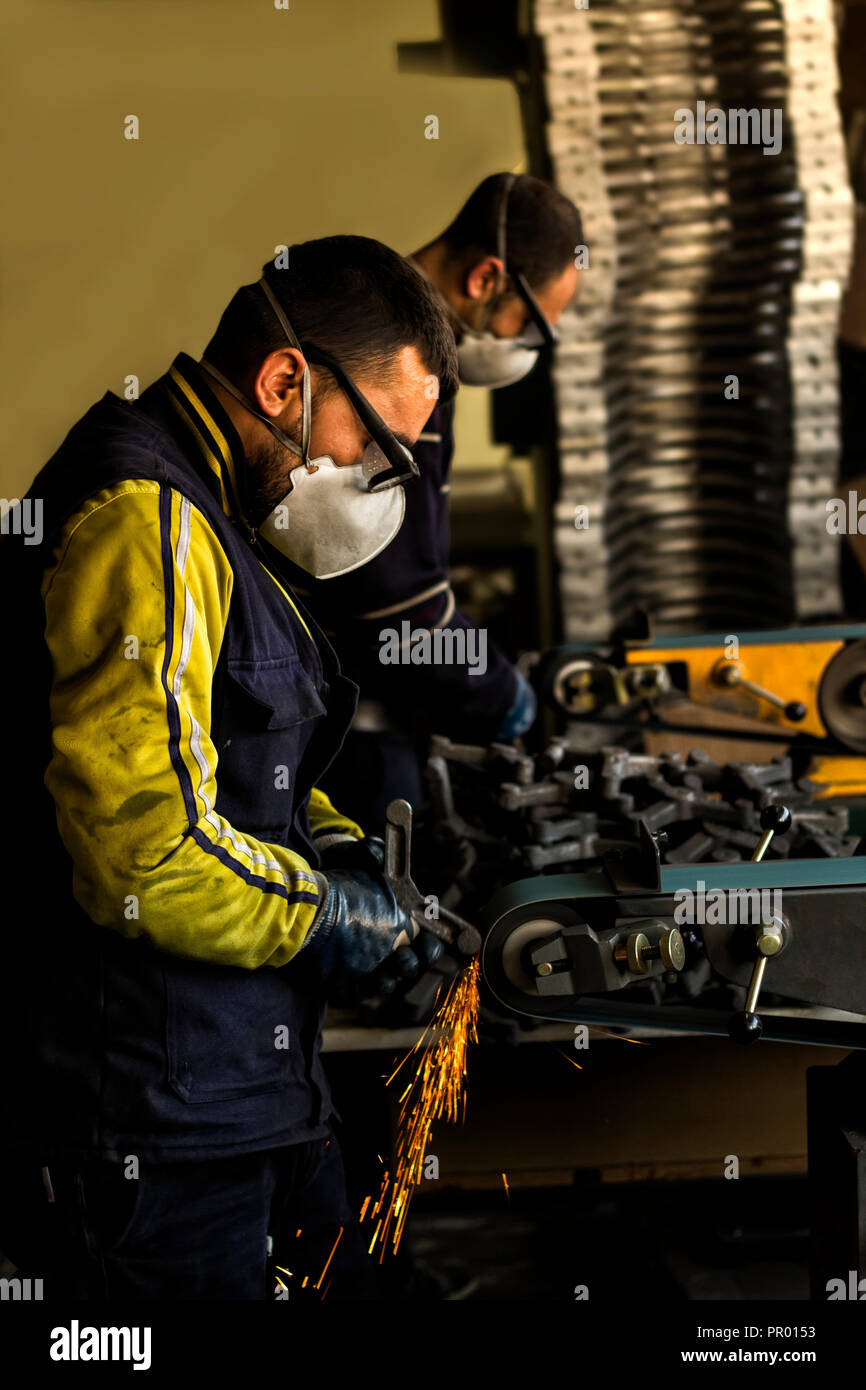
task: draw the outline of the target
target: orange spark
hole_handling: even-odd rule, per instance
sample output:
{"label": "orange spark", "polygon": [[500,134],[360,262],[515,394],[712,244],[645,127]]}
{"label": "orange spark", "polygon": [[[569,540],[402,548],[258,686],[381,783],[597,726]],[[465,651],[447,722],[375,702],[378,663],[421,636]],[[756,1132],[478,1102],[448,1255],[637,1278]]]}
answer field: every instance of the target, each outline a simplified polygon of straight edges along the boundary
{"label": "orange spark", "polygon": [[367,1253],[372,1254],[382,1223],[381,1218],[375,1231],[370,1245]]}
{"label": "orange spark", "polygon": [[574,1066],[579,1070],[584,1069],[570,1057],[566,1053],[562,1052],[560,1048],[554,1048],[563,1058]]}
{"label": "orange spark", "polygon": [[317,1283],[314,1287],[318,1290],[321,1286],[322,1281],[339,1243],[343,1233],[344,1228],[341,1226],[336,1240]]}
{"label": "orange spark", "polygon": [[453,1124],[461,1113],[465,1117],[466,1093],[465,1089],[467,1053],[470,1041],[477,1042],[477,1021],[479,1006],[479,968],[477,958],[452,981],[445,997],[422,1034],[385,1083],[390,1084],[407,1061],[417,1054],[414,1074],[397,1101],[400,1106],[398,1132],[391,1171],[385,1171],[379,1198],[371,1214],[383,1213],[370,1244],[370,1254],[379,1240],[381,1244],[380,1264],[384,1256],[387,1242],[396,1253],[404,1231],[411,1198],[421,1181],[433,1123],[442,1117]]}
{"label": "orange spark", "polygon": [[593,1030],[601,1035],[635,1045],[652,1046],[648,1041],[635,1039],[602,1029],[598,1028],[592,1024]]}

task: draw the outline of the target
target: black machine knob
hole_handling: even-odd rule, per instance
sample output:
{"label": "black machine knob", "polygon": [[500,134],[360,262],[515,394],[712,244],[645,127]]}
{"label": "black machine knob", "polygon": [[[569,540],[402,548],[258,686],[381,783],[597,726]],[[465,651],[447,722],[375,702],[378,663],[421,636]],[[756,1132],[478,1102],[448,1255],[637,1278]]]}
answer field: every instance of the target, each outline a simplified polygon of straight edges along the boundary
{"label": "black machine knob", "polygon": [[775,834],[784,834],[790,829],[792,822],[792,815],[788,808],[779,804],[772,804],[763,808],[760,815],[760,822],[763,834],[752,856],[752,862],[758,862],[762,860]]}
{"label": "black machine knob", "polygon": [[790,810],[786,806],[779,804],[772,804],[763,808],[760,815],[760,823],[763,830],[772,830],[776,833],[782,834],[787,832],[791,827],[792,817]]}
{"label": "black machine knob", "polygon": [[750,1011],[745,1011],[733,1014],[729,1022],[728,1029],[729,1035],[733,1041],[743,1044],[750,1044],[759,1040],[762,1034],[763,1028],[762,1021],[758,1014]]}

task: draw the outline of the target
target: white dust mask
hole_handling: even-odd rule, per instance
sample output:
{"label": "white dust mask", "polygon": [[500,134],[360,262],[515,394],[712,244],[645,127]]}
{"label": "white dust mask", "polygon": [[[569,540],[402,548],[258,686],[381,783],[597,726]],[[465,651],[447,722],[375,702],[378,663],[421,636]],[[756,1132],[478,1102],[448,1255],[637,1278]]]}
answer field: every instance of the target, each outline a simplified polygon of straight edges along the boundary
{"label": "white dust mask", "polygon": [[330,579],[349,572],[372,560],[391,542],[401,527],[405,511],[405,491],[399,486],[376,492],[367,491],[367,482],[371,475],[391,467],[377,444],[370,443],[360,464],[339,466],[327,454],[310,460],[310,467],[299,466],[291,471],[291,489],[258,528],[270,544],[315,578]]}
{"label": "white dust mask", "polygon": [[535,364],[544,341],[538,328],[532,323],[519,338],[498,338],[488,331],[473,330],[460,319],[463,336],[457,347],[460,380],[467,385],[485,386],[494,389],[510,385],[526,376]]}

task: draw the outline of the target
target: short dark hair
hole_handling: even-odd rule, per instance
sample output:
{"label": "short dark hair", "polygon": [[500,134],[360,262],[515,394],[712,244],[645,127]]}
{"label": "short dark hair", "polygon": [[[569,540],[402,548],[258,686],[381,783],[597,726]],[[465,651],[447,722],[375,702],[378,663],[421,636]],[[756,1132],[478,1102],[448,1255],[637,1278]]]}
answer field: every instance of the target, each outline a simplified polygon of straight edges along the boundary
{"label": "short dark hair", "polygon": [[[580,212],[572,202],[549,183],[529,175],[517,175],[508,194],[506,234],[506,264],[520,270],[533,290],[539,290],[574,262],[575,248],[584,243]],[[439,238],[466,271],[485,257],[497,254],[497,218],[508,174],[490,175],[480,183]]]}
{"label": "short dark hair", "polygon": [[[328,352],[350,376],[388,372],[395,355],[408,345],[416,348],[426,369],[439,380],[439,399],[446,402],[455,395],[459,381],[454,335],[442,306],[428,282],[402,256],[376,240],[358,236],[332,236],[289,246],[285,270],[268,261],[261,271],[287,315],[297,337]],[[236,291],[203,355],[231,379],[238,381],[287,340],[262,287],[249,284]]]}

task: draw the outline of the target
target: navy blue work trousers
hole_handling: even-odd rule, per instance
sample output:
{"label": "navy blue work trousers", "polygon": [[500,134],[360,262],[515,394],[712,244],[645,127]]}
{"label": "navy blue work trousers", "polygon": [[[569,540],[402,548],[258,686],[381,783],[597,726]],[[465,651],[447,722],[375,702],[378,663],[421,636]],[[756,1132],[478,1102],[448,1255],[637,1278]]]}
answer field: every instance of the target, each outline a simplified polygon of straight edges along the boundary
{"label": "navy blue work trousers", "polygon": [[43,1277],[43,1300],[127,1301],[264,1300],[287,1296],[289,1302],[376,1299],[376,1280],[365,1237],[348,1203],[342,1157],[333,1131],[329,1137],[224,1159],[176,1163],[139,1163],[137,1178],[125,1176],[124,1164],[101,1159],[54,1162],[47,1168],[55,1201],[49,1202],[39,1165],[6,1159],[2,1165],[3,1194],[0,1200],[0,1248],[22,1277]]}

